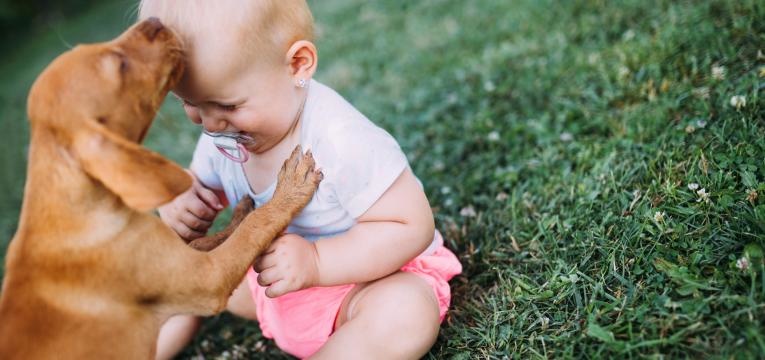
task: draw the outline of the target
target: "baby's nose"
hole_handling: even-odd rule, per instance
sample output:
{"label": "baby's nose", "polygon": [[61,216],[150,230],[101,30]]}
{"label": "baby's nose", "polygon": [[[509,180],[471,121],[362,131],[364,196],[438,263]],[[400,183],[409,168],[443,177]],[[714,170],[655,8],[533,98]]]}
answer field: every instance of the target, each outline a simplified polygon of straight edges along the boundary
{"label": "baby's nose", "polygon": [[203,120],[203,126],[206,131],[211,132],[222,132],[226,130],[227,126],[222,122],[212,122],[214,123],[208,122],[204,122]]}
{"label": "baby's nose", "polygon": [[200,114],[200,115],[204,129],[209,132],[219,132],[226,131],[228,127],[228,122],[224,119],[218,117],[212,116],[205,116],[205,114]]}

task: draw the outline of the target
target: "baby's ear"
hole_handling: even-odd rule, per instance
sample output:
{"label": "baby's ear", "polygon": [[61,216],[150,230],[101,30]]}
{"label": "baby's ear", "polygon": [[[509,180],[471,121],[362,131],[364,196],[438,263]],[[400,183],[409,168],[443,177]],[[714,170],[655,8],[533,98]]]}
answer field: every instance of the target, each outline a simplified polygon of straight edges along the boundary
{"label": "baby's ear", "polygon": [[312,42],[305,40],[298,40],[291,46],[287,52],[287,63],[290,64],[290,69],[294,78],[299,79],[308,80],[312,78],[317,68],[318,62],[318,56],[316,47]]}
{"label": "baby's ear", "polygon": [[86,121],[82,131],[79,131],[73,141],[73,149],[83,168],[90,176],[100,181],[103,185],[122,199],[130,207],[139,211],[148,211],[168,202],[191,187],[192,181],[190,175],[179,166],[158,154],[125,139],[110,131],[95,121]]}

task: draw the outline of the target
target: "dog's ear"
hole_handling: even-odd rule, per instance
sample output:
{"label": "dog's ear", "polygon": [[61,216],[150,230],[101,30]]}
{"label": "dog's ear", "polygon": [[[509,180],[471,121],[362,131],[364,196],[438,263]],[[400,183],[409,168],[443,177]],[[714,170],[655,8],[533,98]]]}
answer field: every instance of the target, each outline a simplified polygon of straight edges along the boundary
{"label": "dog's ear", "polygon": [[103,183],[105,187],[120,197],[127,206],[139,211],[148,211],[168,202],[192,186],[192,180],[189,174],[176,164],[158,154],[147,149],[136,143],[131,142],[110,131],[95,121],[86,121],[82,129],[73,140],[73,149],[83,168],[89,175]]}

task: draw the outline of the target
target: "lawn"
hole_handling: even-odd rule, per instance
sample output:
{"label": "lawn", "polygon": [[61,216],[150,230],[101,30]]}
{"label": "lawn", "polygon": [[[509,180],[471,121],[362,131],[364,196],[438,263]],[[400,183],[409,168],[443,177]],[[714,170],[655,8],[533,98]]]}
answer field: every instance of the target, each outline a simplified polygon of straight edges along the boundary
{"label": "lawn", "polygon": [[[573,358],[713,357],[758,358],[765,354],[765,270],[762,251],[765,244],[765,6],[762,1],[617,1],[447,0],[411,1],[310,0],[317,21],[320,64],[317,78],[334,88],[398,139],[427,190],[439,228],[464,265],[464,273],[452,281],[453,305],[429,358]],[[71,43],[109,39],[130,23],[133,7],[129,1],[102,5],[71,19],[63,19],[34,35],[24,47],[3,56],[0,66],[1,132],[6,134],[0,183],[5,190],[0,206],[0,244],[13,235],[22,192],[26,135],[24,100],[32,79],[48,61]],[[257,355],[283,356],[271,341],[263,339],[256,325],[224,315],[210,319],[184,357],[250,358]],[[182,164],[188,163],[198,131],[185,119],[177,101],[167,100],[146,144]]]}

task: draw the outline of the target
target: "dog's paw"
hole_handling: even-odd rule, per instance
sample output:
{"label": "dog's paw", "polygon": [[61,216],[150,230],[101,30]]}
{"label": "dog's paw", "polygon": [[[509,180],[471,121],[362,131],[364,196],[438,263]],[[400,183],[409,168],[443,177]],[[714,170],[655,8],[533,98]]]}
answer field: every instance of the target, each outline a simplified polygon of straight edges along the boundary
{"label": "dog's paw", "polygon": [[302,148],[298,145],[293,151],[289,159],[286,160],[278,176],[278,181],[274,196],[274,199],[280,199],[280,201],[285,201],[285,205],[302,209],[311,199],[319,184],[323,178],[321,171],[315,168],[315,161],[310,150],[303,155]]}
{"label": "dog's paw", "polygon": [[248,196],[244,196],[238,203],[234,209],[233,212],[230,223],[231,226],[236,226],[255,208],[253,200]]}

